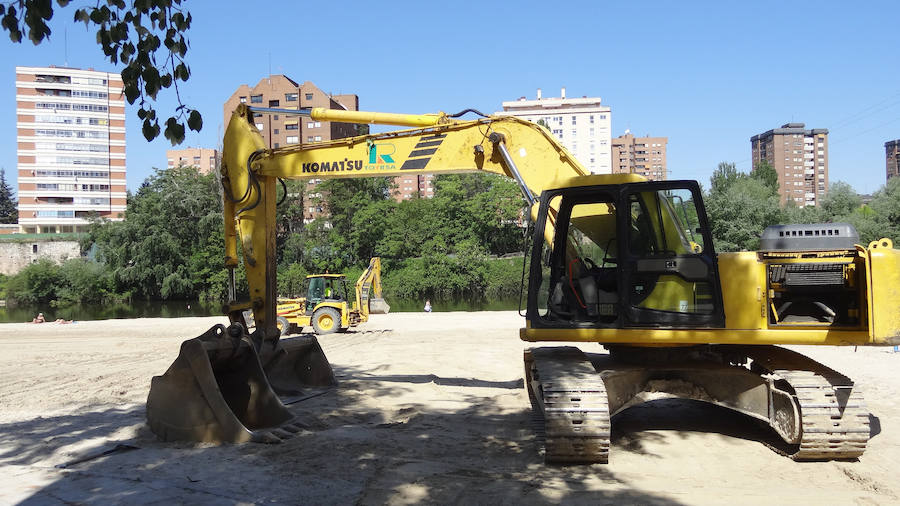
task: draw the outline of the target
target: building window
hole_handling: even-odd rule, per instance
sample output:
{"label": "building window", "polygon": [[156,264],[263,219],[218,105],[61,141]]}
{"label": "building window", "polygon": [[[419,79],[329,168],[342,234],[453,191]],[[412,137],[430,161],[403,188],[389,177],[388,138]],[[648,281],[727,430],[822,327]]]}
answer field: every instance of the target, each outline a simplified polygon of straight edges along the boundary
{"label": "building window", "polygon": [[299,142],[298,137],[299,136],[287,136],[286,138],[286,142],[289,144],[295,144]]}
{"label": "building window", "polygon": [[278,148],[280,147],[279,143],[274,143],[274,148]]}
{"label": "building window", "polygon": [[321,141],[322,139],[322,137],[320,136],[315,136],[315,141]]}
{"label": "building window", "polygon": [[577,124],[576,119],[577,117],[573,115],[571,119],[572,119],[572,125],[576,125]]}
{"label": "building window", "polygon": [[284,129],[287,130],[298,130],[298,124],[296,123],[287,123],[284,125]]}
{"label": "building window", "polygon": [[268,105],[273,108],[278,107],[279,107],[280,103],[279,100],[269,100]]}
{"label": "building window", "polygon": [[298,93],[286,93],[285,96],[285,100],[289,102],[297,101],[298,99]]}
{"label": "building window", "polygon": [[240,96],[239,99],[240,103],[246,103],[247,99],[247,97],[245,96]]}
{"label": "building window", "polygon": [[307,138],[307,142],[313,142],[313,136],[308,136]]}
{"label": "building window", "polygon": [[313,94],[311,93],[306,93],[305,96],[305,100],[312,100],[313,98]]}
{"label": "building window", "polygon": [[261,103],[263,102],[263,98],[261,94],[259,95],[252,95],[250,98],[251,103]]}
{"label": "building window", "polygon": [[599,119],[604,120],[605,120],[607,116],[605,114],[601,114],[600,116],[599,114]]}
{"label": "building window", "polygon": [[262,131],[264,128],[264,124],[262,123],[256,123],[255,125],[258,130]]}
{"label": "building window", "polygon": [[278,135],[279,133],[279,129],[274,129],[274,135]]}

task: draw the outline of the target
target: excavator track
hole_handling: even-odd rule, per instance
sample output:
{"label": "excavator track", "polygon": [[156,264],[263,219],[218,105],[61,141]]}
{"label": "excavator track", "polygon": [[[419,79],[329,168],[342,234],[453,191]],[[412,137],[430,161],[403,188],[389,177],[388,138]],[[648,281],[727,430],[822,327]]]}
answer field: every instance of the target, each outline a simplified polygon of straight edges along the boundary
{"label": "excavator track", "polygon": [[784,370],[776,370],[775,373],[789,383],[796,393],[796,399],[800,408],[802,427],[802,437],[798,451],[790,456],[795,460],[829,460],[858,458],[865,450],[870,434],[869,413],[865,406],[861,392],[849,381],[842,384],[833,384],[823,376],[812,371]]}
{"label": "excavator track", "polygon": [[607,463],[610,443],[610,420],[606,390],[602,378],[582,351],[573,347],[543,347],[525,351],[526,380],[530,397],[543,430],[537,432],[543,434],[545,463]]}
{"label": "excavator track", "polygon": [[794,391],[801,418],[801,437],[798,450],[789,456],[795,460],[833,460],[858,458],[865,450],[870,434],[869,412],[865,404],[862,393],[852,380],[820,363],[794,351],[774,346],[745,347],[748,356],[765,369],[787,382]]}

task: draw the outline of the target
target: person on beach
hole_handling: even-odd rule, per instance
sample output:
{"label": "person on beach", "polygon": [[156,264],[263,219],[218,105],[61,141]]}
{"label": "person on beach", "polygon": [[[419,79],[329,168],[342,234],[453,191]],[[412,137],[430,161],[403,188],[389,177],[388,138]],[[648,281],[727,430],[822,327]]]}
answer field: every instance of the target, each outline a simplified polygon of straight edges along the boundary
{"label": "person on beach", "polygon": [[424,311],[429,313],[432,312],[432,306],[430,302],[430,299],[427,299],[424,307]]}
{"label": "person on beach", "polygon": [[33,319],[31,323],[44,323],[45,321],[45,319],[43,313],[38,313],[38,315],[34,318]]}

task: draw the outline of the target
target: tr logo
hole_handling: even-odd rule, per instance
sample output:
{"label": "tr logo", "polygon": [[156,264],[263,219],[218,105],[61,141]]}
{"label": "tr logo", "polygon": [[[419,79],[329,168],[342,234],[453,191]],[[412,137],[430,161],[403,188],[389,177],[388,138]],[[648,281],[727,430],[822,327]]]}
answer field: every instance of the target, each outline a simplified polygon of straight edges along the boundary
{"label": "tr logo", "polygon": [[376,164],[380,163],[391,164],[395,163],[392,157],[395,151],[395,148],[393,144],[371,144],[369,147],[369,164]]}

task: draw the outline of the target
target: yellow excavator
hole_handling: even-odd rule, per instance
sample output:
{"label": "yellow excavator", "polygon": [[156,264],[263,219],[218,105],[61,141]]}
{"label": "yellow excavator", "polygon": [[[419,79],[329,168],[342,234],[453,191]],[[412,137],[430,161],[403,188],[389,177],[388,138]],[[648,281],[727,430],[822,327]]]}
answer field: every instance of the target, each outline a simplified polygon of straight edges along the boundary
{"label": "yellow excavator", "polygon": [[[716,254],[699,185],[693,181],[648,181],[634,174],[591,175],[541,126],[509,116],[486,116],[465,120],[444,114],[412,115],[314,109],[286,110],[238,106],[225,132],[222,177],[225,194],[226,266],[233,273],[240,243],[250,288],[250,300],[236,301],[232,290],[228,313],[231,322],[184,343],[177,359],[164,375],[153,378],[146,411],[150,427],[160,438],[202,441],[278,441],[298,430],[277,395],[335,384],[331,367],[314,336],[281,339],[276,320],[275,273],[275,212],[278,181],[291,178],[337,178],[479,171],[505,175],[520,184],[535,229],[529,250],[526,318],[518,336],[526,342],[599,343],[608,353],[586,353],[576,346],[541,346],[528,349],[524,357],[526,385],[536,414],[543,417],[546,462],[608,462],[611,417],[636,404],[661,397],[694,399],[728,408],[768,424],[785,442],[786,452],[798,460],[849,459],[862,455],[870,435],[869,416],[859,388],[847,376],[779,345],[883,346],[900,344],[900,254],[887,238],[860,246],[849,227],[836,224],[779,227],[766,233],[761,251]],[[412,127],[408,129],[323,142],[267,149],[253,122],[253,114],[299,114],[316,120]],[[252,309],[258,326],[249,334],[241,312]]]}
{"label": "yellow excavator", "polygon": [[[281,337],[301,331],[303,327],[311,326],[317,335],[324,335],[336,332],[343,332],[368,320],[370,314],[387,314],[391,308],[382,297],[380,257],[374,257],[358,279],[354,286],[355,299],[351,299],[346,282],[346,276],[342,274],[316,274],[307,276],[305,282],[306,297],[278,299],[276,321]],[[249,328],[254,326],[252,312],[248,310],[243,314]]]}

